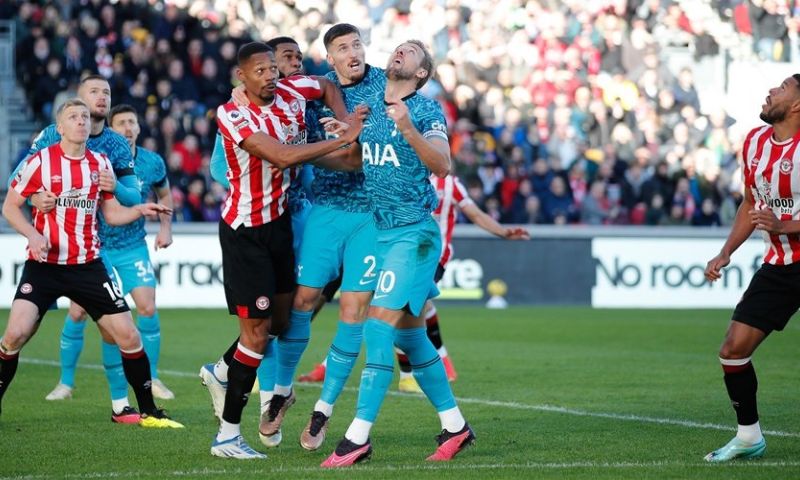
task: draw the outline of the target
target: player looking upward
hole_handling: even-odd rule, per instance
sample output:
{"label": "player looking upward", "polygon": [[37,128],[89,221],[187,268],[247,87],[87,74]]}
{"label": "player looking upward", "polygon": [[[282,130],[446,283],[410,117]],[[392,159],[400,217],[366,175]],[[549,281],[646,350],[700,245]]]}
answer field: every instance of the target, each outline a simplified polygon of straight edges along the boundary
{"label": "player looking upward", "polygon": [[431,214],[439,203],[436,193],[428,179],[431,173],[444,178],[450,170],[450,150],[444,116],[438,103],[417,94],[433,73],[432,57],[421,42],[410,40],[399,45],[390,57],[386,70],[387,83],[382,101],[370,104],[371,110],[359,140],[367,190],[373,202],[373,217],[377,230],[376,255],[380,273],[362,332],[366,346],[366,364],[362,373],[355,418],[333,453],[321,464],[328,469],[351,465],[369,457],[372,451],[369,435],[393,375],[395,345],[406,352],[425,393],[439,414],[443,432],[437,437],[439,446],[429,460],[440,461],[450,460],[465,447],[473,442],[475,437],[456,404],[439,355],[427,337],[421,314],[425,301],[438,293],[433,280],[441,251],[440,231]]}
{"label": "player looking upward", "polygon": [[757,230],[762,232],[766,248],[763,264],[755,274],[735,309],[719,354],[728,395],[737,417],[737,435],[724,446],[708,454],[704,459],[710,462],[725,462],[738,458],[755,458],[763,456],[767,446],[760,427],[756,393],[758,383],[751,356],[770,333],[782,330],[800,305],[800,173],[800,73],[786,78],[778,87],[770,89],[759,118],[768,124],[751,130],[745,140],[742,151],[745,194],[728,237],[719,254],[708,262],[705,272],[706,278],[712,282],[721,278],[721,269],[729,264],[731,255]]}

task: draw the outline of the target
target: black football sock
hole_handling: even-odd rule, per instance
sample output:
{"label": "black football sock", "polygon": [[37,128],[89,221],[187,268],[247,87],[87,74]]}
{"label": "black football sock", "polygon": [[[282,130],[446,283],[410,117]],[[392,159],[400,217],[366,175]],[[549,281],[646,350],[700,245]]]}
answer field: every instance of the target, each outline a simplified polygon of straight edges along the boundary
{"label": "black football sock", "polygon": [[150,367],[148,358],[142,346],[140,346],[137,351],[127,352],[121,349],[122,364],[126,379],[132,388],[136,397],[139,411],[144,414],[151,414],[155,412],[156,408],[152,394],[151,385]]}

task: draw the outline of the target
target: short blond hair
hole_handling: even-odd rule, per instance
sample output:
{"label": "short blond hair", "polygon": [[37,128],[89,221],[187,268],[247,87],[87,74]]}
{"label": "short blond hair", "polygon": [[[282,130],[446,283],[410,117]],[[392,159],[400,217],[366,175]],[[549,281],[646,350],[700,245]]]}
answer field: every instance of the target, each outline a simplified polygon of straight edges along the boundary
{"label": "short blond hair", "polygon": [[63,112],[68,108],[78,106],[83,107],[89,110],[88,106],[83,100],[78,97],[73,98],[69,99],[59,106],[56,113],[56,119],[59,120]]}

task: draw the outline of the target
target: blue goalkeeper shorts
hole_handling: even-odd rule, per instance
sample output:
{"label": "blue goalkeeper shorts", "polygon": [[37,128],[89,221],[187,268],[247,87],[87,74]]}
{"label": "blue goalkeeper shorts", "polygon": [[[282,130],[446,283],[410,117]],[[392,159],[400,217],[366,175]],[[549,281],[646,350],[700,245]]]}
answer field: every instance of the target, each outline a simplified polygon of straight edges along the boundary
{"label": "blue goalkeeper shorts", "polygon": [[343,292],[352,291],[374,291],[378,271],[375,250],[375,240],[376,230],[372,214],[366,213],[348,212],[314,204],[308,219],[300,252],[297,270],[297,284],[313,288],[322,288],[343,273],[341,289]]}
{"label": "blue goalkeeper shorts", "polygon": [[115,278],[124,295],[139,287],[145,287],[156,288],[156,282],[155,273],[149,255],[147,244],[143,241],[133,247],[121,250],[101,249],[101,256],[111,279]]}
{"label": "blue goalkeeper shorts", "polygon": [[371,304],[373,306],[396,310],[407,309],[413,316],[418,316],[421,312],[426,300],[438,296],[439,291],[433,281],[439,262],[441,251],[441,237],[437,223],[431,217],[418,223],[385,230],[377,230],[377,253],[380,270],[379,276]]}
{"label": "blue goalkeeper shorts", "polygon": [[300,255],[300,251],[308,218],[312,209],[312,205],[307,199],[303,199],[297,206],[291,210],[292,229],[293,237],[293,247],[295,254],[295,258],[299,259]]}

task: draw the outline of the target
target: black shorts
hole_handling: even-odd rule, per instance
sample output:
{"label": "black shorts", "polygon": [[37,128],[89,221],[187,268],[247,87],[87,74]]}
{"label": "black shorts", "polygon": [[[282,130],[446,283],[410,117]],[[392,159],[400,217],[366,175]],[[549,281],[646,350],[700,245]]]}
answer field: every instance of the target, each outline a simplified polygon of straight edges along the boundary
{"label": "black shorts", "polygon": [[437,283],[442,279],[445,272],[445,268],[442,264],[438,264],[437,267],[434,277],[434,283]]}
{"label": "black shorts", "polygon": [[58,298],[64,296],[80,305],[96,321],[105,315],[127,312],[129,308],[118,285],[110,277],[101,260],[97,259],[89,263],[77,265],[65,265],[41,263],[29,259],[25,263],[14,299],[22,299],[30,301],[38,307],[40,320]]}
{"label": "black shorts", "polygon": [[755,273],[748,287],[734,311],[732,319],[763,331],[767,335],[774,330],[780,331],[784,329],[790,318],[800,307],[800,262],[785,266],[780,266],[765,264]]}
{"label": "black shorts", "polygon": [[291,293],[296,287],[295,262],[290,216],[287,212],[278,219],[257,227],[239,226],[235,231],[222,220],[219,225],[219,236],[222,253],[222,261],[225,293],[229,312],[241,318],[269,318],[272,314],[272,305],[276,294]]}

